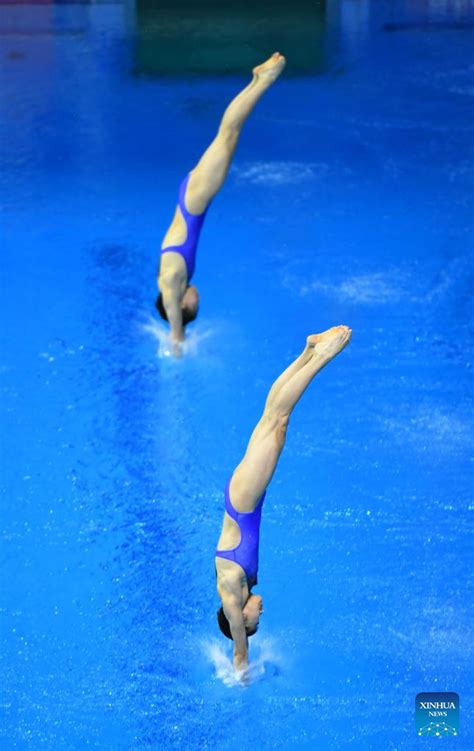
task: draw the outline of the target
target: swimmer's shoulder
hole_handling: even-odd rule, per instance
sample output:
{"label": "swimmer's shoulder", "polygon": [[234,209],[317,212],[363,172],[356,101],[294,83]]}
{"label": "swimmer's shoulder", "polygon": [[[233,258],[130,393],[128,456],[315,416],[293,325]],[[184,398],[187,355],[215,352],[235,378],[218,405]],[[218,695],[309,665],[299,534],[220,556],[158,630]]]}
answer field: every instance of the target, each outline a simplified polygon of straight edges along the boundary
{"label": "swimmer's shoulder", "polygon": [[159,288],[162,293],[167,290],[171,291],[178,290],[183,294],[187,284],[187,270],[182,256],[174,252],[171,252],[162,254],[158,277]]}
{"label": "swimmer's shoulder", "polygon": [[215,558],[216,568],[216,584],[217,590],[221,598],[227,596],[240,598],[241,600],[243,591],[248,588],[246,575],[238,565],[231,561],[217,557]]}
{"label": "swimmer's shoulder", "polygon": [[216,556],[215,558],[215,562],[217,578],[217,587],[222,587],[228,590],[232,590],[241,586],[241,580],[246,578],[239,565],[238,565],[232,561]]}

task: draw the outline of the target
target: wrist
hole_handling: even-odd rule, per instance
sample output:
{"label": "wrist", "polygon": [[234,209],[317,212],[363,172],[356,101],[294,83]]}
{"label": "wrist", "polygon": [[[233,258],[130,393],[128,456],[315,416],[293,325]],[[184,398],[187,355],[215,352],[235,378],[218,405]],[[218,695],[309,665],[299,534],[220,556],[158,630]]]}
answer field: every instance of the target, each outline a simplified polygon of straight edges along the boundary
{"label": "wrist", "polygon": [[245,670],[248,666],[248,660],[247,655],[235,655],[233,661],[235,670]]}

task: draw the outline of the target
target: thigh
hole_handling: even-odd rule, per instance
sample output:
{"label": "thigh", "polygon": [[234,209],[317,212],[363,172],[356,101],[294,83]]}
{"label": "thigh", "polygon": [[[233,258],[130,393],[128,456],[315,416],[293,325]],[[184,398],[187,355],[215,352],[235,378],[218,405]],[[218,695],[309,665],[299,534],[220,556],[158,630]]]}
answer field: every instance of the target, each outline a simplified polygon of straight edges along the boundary
{"label": "thigh", "polygon": [[191,173],[186,192],[186,207],[192,213],[202,213],[222,186],[226,178],[228,171],[237,142],[237,137],[218,134]]}
{"label": "thigh", "polygon": [[253,432],[244,457],[234,472],[230,486],[230,493],[232,502],[236,509],[242,511],[251,511],[265,491],[273,475],[284,444],[284,432],[274,423],[268,421],[263,417]]}

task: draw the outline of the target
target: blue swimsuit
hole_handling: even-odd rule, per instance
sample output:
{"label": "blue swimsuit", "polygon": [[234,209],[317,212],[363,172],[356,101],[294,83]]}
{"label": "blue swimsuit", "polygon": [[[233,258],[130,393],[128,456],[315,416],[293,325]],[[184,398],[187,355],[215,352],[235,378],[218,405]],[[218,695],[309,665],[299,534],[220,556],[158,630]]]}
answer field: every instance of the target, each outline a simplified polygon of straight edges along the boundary
{"label": "blue swimsuit", "polygon": [[190,175],[188,174],[181,184],[179,191],[179,207],[186,224],[187,230],[186,240],[180,245],[163,247],[160,254],[163,254],[172,251],[181,254],[186,264],[188,283],[194,273],[195,265],[195,259],[198,241],[203,222],[207,212],[207,208],[203,213],[198,215],[190,213],[187,209],[185,203],[185,199],[186,191]]}
{"label": "blue swimsuit", "polygon": [[262,508],[266,493],[264,492],[255,508],[252,512],[239,512],[233,507],[229,493],[230,479],[225,487],[225,509],[228,515],[237,522],[240,529],[241,539],[238,546],[230,550],[216,550],[215,555],[222,558],[233,561],[241,566],[246,575],[249,591],[257,582],[259,543],[259,536]]}

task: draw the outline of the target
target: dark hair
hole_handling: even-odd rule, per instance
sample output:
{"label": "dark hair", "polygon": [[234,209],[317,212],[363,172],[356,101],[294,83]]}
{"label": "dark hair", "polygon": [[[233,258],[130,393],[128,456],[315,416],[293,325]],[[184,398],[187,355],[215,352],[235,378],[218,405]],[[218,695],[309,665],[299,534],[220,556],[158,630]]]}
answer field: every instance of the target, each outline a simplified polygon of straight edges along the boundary
{"label": "dark hair", "polygon": [[[217,612],[217,620],[221,631],[228,639],[232,640],[233,638],[231,633],[230,626],[229,622],[225,614],[222,605]],[[247,637],[254,635],[258,629],[258,625],[251,629],[246,627],[246,633]]]}
{"label": "dark hair", "polygon": [[[181,308],[182,312],[183,326],[185,326],[189,323],[193,321],[197,316],[198,310],[192,313],[186,308]],[[155,305],[161,317],[166,321],[168,321],[167,314],[164,306],[161,292],[160,292],[155,302]]]}

